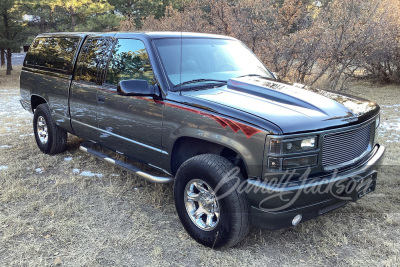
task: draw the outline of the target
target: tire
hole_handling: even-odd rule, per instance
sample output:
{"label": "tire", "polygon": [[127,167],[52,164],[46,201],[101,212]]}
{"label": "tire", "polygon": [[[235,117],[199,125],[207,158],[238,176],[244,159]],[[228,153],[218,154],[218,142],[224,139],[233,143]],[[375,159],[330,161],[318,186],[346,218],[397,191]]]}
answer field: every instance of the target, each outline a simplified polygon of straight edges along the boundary
{"label": "tire", "polygon": [[[238,184],[245,181],[240,172],[231,180],[224,179],[235,167],[231,162],[221,156],[210,154],[203,154],[189,159],[182,164],[177,172],[174,183],[174,197],[176,209],[179,217],[185,229],[192,238],[202,245],[213,248],[226,248],[234,246],[244,238],[248,233],[250,226],[250,220],[249,216],[250,206],[245,193],[240,193],[236,191]],[[205,213],[196,217],[196,210],[199,214],[204,211]]]}
{"label": "tire", "polygon": [[37,144],[39,148],[42,152],[50,155],[60,153],[65,151],[67,143],[67,132],[54,123],[51,117],[49,109],[47,104],[40,104],[35,110],[33,120],[33,126],[35,138]]}

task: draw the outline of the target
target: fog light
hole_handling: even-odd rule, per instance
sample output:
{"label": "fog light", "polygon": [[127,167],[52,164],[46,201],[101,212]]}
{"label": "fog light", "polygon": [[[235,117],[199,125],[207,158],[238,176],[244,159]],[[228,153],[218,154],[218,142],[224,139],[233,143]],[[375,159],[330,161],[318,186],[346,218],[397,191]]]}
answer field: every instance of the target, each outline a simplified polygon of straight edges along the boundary
{"label": "fog light", "polygon": [[292,225],[295,226],[299,223],[300,223],[301,219],[302,221],[302,216],[303,215],[299,214],[295,216],[292,221]]}

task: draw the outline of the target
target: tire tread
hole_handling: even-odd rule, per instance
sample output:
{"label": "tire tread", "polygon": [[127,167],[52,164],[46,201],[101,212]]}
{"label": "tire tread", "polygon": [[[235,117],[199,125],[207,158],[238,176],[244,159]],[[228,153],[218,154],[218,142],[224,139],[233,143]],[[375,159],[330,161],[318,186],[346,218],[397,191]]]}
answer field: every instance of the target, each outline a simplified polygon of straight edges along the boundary
{"label": "tire tread", "polygon": [[[235,245],[245,238],[249,231],[250,227],[250,217],[249,219],[250,206],[246,197],[244,193],[240,194],[234,189],[231,194],[230,200],[232,211],[236,213],[241,214],[241,216],[232,216],[233,221],[232,226],[231,233],[228,240],[224,241],[219,248],[226,248],[231,247]],[[217,177],[222,177],[231,170],[235,167],[230,161],[223,157],[218,155],[212,154],[204,154],[193,157],[182,164],[180,168],[186,168],[195,162],[202,165],[202,167],[208,169],[212,169]],[[226,183],[228,187],[234,186],[234,181],[231,180]],[[179,169],[177,175],[177,177],[179,173]],[[243,177],[241,177],[243,183]]]}
{"label": "tire tread", "polygon": [[40,149],[45,153],[51,155],[63,152],[66,148],[67,144],[67,132],[54,123],[52,119],[48,105],[45,103],[37,106],[34,117],[33,124],[35,134],[36,136],[36,120],[39,113],[43,113],[43,117],[44,116],[48,123],[47,123],[49,138],[48,143],[49,147],[43,148],[40,145],[40,141],[36,140]]}

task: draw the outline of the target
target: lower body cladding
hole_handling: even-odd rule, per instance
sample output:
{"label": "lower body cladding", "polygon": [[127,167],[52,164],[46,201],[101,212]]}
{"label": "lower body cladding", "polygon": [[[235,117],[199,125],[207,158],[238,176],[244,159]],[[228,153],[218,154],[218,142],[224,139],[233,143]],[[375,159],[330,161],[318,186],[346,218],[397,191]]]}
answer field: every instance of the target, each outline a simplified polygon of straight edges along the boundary
{"label": "lower body cladding", "polygon": [[265,181],[247,179],[246,193],[251,205],[251,212],[250,216],[252,225],[260,228],[273,230],[293,226],[299,223],[316,217],[340,207],[350,202],[354,202],[365,195],[375,190],[378,166],[385,150],[384,146],[376,145],[367,159],[361,163],[345,170],[334,171],[328,175],[310,178],[303,174],[302,178],[287,182],[285,178]]}

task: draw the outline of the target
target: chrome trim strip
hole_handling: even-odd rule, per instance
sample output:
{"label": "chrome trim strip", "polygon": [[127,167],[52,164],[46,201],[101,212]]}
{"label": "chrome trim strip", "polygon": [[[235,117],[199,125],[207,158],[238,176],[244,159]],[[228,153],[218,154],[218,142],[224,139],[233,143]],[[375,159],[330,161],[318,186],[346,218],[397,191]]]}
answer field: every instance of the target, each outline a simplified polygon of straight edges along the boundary
{"label": "chrome trim strip", "polygon": [[166,155],[169,155],[167,151],[162,150],[145,144],[139,142],[122,136],[116,134],[90,125],[74,120],[71,119],[71,122],[74,123],[78,123],[85,126],[104,133],[109,134],[113,136],[124,140],[135,144],[152,150],[159,152]]}

